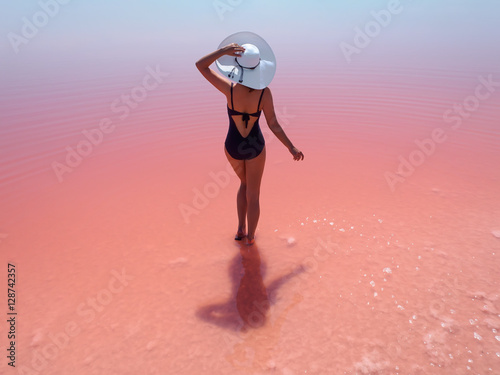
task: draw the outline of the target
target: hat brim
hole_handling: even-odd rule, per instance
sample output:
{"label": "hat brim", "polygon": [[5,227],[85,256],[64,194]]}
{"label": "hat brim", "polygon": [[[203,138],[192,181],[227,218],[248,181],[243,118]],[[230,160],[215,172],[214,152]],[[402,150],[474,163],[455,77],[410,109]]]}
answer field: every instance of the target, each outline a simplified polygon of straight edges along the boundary
{"label": "hat brim", "polygon": [[[239,32],[229,36],[222,41],[218,48],[220,48],[232,43],[242,45],[247,43],[255,45],[259,49],[261,62],[255,69],[244,69],[243,82],[239,82],[240,72],[240,68],[237,64],[234,56],[225,55],[216,60],[216,65],[219,71],[226,77],[232,81],[254,89],[262,89],[268,86],[274,77],[276,70],[276,58],[270,46],[263,38],[256,34],[251,32]],[[234,75],[229,74],[233,71]]]}

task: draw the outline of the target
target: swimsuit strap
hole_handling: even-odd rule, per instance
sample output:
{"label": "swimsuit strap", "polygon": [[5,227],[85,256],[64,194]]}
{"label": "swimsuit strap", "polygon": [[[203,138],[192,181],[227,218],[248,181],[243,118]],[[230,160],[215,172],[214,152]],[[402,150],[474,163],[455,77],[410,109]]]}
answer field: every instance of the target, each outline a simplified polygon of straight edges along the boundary
{"label": "swimsuit strap", "polygon": [[[231,94],[231,102],[232,110],[235,111],[234,109],[233,96],[233,82],[231,82],[231,90],[230,88]],[[258,104],[257,108],[257,112],[255,113],[259,112],[260,105],[265,89],[266,88],[264,88],[261,93]]]}
{"label": "swimsuit strap", "polygon": [[233,84],[231,81],[231,103],[233,111],[234,111],[233,95]]}
{"label": "swimsuit strap", "polygon": [[259,112],[260,105],[265,89],[266,88],[264,88],[261,93],[261,95],[258,103],[257,112]]}

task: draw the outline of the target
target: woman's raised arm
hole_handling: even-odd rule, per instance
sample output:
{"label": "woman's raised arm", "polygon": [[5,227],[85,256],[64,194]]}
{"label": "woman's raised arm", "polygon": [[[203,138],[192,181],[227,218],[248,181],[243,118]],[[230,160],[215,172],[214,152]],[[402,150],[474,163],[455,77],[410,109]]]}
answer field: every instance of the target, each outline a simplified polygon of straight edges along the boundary
{"label": "woman's raised arm", "polygon": [[245,49],[237,44],[236,43],[232,43],[213,52],[203,57],[196,62],[196,66],[202,75],[215,87],[224,94],[228,97],[230,90],[230,85],[231,81],[221,76],[210,69],[210,65],[216,61],[219,58],[224,55],[239,56],[243,53]]}

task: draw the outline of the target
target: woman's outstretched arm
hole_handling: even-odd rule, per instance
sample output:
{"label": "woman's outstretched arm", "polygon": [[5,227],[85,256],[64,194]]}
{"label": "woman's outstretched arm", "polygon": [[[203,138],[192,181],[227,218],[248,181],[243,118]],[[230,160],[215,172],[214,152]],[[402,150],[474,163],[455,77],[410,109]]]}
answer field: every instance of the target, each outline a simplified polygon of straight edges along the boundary
{"label": "woman's outstretched arm", "polygon": [[210,65],[216,61],[219,58],[225,55],[238,56],[242,53],[245,49],[237,44],[232,43],[213,52],[203,57],[196,62],[196,66],[203,76],[214,86],[220,91],[227,96],[229,95],[230,87],[230,80],[226,78],[221,76],[212,70],[210,69]]}
{"label": "woman's outstretched arm", "polygon": [[294,160],[304,160],[304,154],[299,150],[295,147],[286,135],[283,129],[278,122],[275,112],[274,107],[273,100],[271,92],[269,88],[267,88],[263,96],[263,109],[267,124],[276,137],[284,144],[293,156]]}

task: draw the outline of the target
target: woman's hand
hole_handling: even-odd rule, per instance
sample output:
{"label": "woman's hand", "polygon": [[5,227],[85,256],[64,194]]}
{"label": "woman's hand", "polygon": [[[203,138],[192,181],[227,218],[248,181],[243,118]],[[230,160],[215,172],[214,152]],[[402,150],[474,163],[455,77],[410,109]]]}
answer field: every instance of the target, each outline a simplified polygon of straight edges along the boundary
{"label": "woman's hand", "polygon": [[235,43],[231,43],[231,44],[221,48],[222,52],[226,55],[234,56],[238,57],[242,55],[245,50],[243,47]]}
{"label": "woman's hand", "polygon": [[293,159],[297,161],[305,159],[304,158],[304,154],[299,150],[295,147],[291,147],[289,150],[292,155],[293,155]]}

